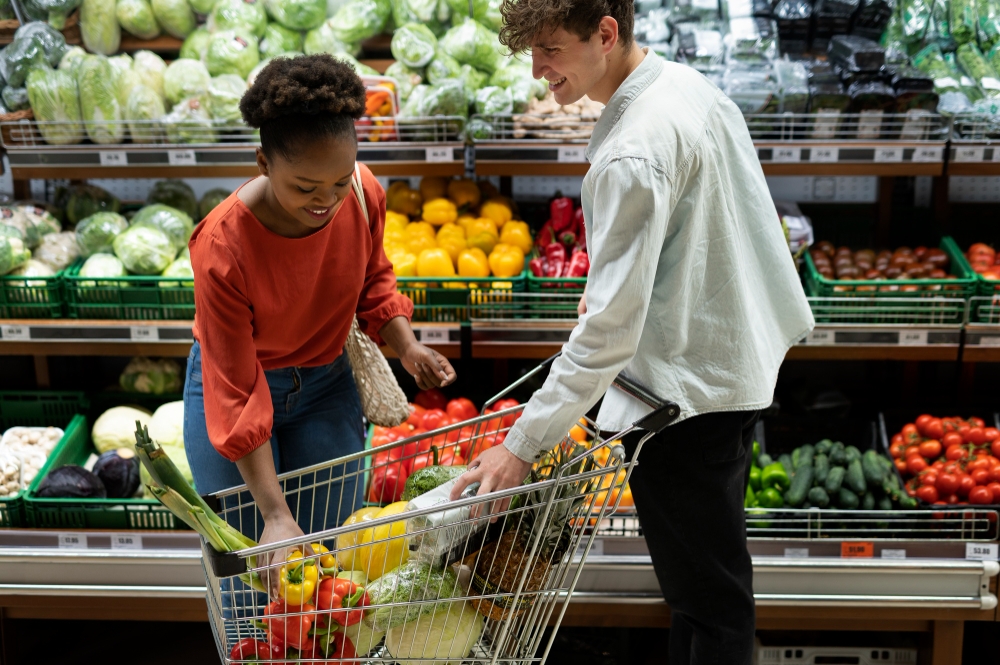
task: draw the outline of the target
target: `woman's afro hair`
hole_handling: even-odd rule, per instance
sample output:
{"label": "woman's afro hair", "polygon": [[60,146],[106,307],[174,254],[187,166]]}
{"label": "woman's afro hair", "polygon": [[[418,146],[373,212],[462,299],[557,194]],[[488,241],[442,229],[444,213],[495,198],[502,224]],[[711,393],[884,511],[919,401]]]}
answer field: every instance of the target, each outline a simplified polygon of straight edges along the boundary
{"label": "woman's afro hair", "polygon": [[240,111],[246,124],[254,128],[260,128],[269,121],[290,115],[313,115],[322,114],[345,115],[355,119],[360,118],[364,113],[366,97],[365,85],[350,64],[324,53],[290,58],[276,57],[260,71],[253,84],[240,100]]}

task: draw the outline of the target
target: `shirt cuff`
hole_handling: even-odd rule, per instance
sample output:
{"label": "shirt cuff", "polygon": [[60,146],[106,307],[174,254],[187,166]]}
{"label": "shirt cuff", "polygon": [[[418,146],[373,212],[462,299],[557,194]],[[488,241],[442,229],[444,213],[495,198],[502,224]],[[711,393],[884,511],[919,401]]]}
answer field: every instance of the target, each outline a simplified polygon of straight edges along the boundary
{"label": "shirt cuff", "polygon": [[524,434],[520,432],[515,424],[508,432],[503,445],[509,451],[524,462],[533,463],[537,462],[541,457],[544,448],[526,438]]}
{"label": "shirt cuff", "polygon": [[362,313],[358,313],[359,325],[362,331],[367,335],[379,346],[383,346],[385,343],[378,333],[391,319],[401,316],[405,317],[408,321],[412,320],[414,306],[411,300],[404,295],[397,293],[392,299],[375,309]]}

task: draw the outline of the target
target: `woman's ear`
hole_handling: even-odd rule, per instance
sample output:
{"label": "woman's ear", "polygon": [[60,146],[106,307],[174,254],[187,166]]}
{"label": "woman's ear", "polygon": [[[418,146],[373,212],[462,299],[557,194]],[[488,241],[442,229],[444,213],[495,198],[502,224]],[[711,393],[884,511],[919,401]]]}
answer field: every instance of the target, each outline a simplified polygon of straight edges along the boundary
{"label": "woman's ear", "polygon": [[269,166],[266,157],[261,148],[257,147],[256,150],[256,161],[260,174],[265,177],[269,175]]}

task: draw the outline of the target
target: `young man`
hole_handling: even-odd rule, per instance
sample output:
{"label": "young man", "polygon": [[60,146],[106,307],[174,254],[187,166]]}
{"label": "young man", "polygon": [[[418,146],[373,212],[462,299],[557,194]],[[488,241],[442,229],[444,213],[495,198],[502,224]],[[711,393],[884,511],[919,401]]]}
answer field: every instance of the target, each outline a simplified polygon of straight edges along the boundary
{"label": "young man", "polygon": [[[569,104],[585,96],[607,105],[594,130],[586,153],[591,165],[582,185],[582,201],[592,262],[588,286],[580,306],[581,318],[542,388],[536,392],[501,447],[491,448],[474,460],[454,491],[455,498],[470,482],[481,481],[480,494],[518,485],[542,452],[555,446],[579,417],[605,396],[597,423],[604,431],[618,431],[650,411],[644,404],[609,386],[619,371],[661,397],[680,404],[681,419],[645,444],[630,483],[661,589],[672,610],[669,663],[750,664],[755,624],[751,560],[747,551],[743,501],[754,427],[760,411],[771,403],[778,370],[789,347],[814,325],[753,145],[740,111],[722,92],[694,69],[664,60],[633,42],[633,0],[504,0],[501,41],[515,52],[531,51],[534,76],[546,78],[557,102]],[[637,438],[625,442],[629,456],[635,455]]]}

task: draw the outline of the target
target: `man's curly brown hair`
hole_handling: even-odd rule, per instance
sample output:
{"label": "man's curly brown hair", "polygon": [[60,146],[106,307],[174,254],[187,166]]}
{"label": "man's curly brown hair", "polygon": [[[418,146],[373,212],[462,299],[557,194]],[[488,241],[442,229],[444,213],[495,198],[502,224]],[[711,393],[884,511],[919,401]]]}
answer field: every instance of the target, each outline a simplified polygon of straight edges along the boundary
{"label": "man's curly brown hair", "polygon": [[260,129],[262,149],[267,156],[280,155],[287,160],[294,157],[296,147],[324,136],[355,139],[354,120],[364,115],[366,96],[365,86],[351,65],[328,54],[316,54],[290,58],[276,57],[260,71],[253,84],[240,100],[240,110],[245,123],[251,127]]}
{"label": "man's curly brown hair", "polygon": [[514,53],[523,53],[529,50],[534,40],[556,29],[561,28],[577,36],[582,40],[587,41],[598,28],[601,19],[606,15],[616,20],[618,27],[619,41],[627,52],[633,44],[634,0],[503,0],[500,10],[504,23],[500,31],[500,42]]}

